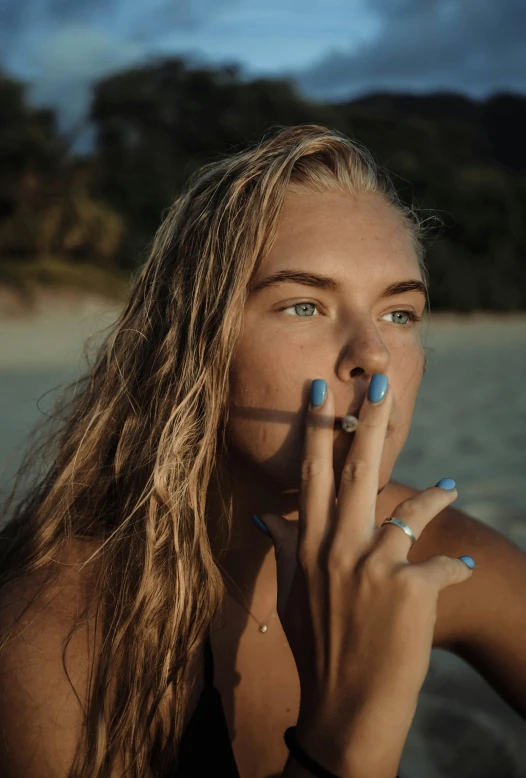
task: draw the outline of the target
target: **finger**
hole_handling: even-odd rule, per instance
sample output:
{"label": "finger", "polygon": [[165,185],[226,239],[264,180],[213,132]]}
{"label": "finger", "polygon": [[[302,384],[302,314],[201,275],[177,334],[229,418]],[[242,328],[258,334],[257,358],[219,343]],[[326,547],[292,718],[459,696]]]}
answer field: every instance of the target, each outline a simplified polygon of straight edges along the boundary
{"label": "finger", "polygon": [[[457,489],[447,490],[434,486],[428,488],[400,503],[393,512],[392,516],[397,518],[409,526],[418,540],[424,529],[435,517],[458,497]],[[399,527],[394,524],[380,526],[375,534],[373,548],[376,553],[397,561],[406,559],[412,544],[411,538]]]}
{"label": "finger", "polygon": [[392,402],[392,389],[388,387],[382,401],[374,404],[366,396],[360,409],[358,426],[343,468],[338,497],[337,515],[335,522],[334,543],[340,544],[356,559],[361,556],[369,545],[376,530],[375,515],[380,467]]}
{"label": "finger", "polygon": [[[315,560],[335,507],[335,491],[333,461],[334,421],[334,399],[331,391],[325,382],[325,396],[322,403],[314,407],[310,401],[307,409],[301,469],[301,482],[299,500],[299,518],[298,551],[303,559]],[[316,390],[323,389],[323,384],[319,383],[311,391],[315,399],[321,399],[322,395],[317,394]]]}
{"label": "finger", "polygon": [[287,520],[282,516],[270,513],[263,513],[260,517],[270,536],[274,546],[276,565],[278,600],[277,604],[279,613],[283,613],[286,604],[288,600],[297,565],[298,523]]}
{"label": "finger", "polygon": [[417,564],[413,566],[425,579],[429,583],[438,591],[440,591],[448,586],[460,583],[470,578],[474,571],[461,560],[443,555],[437,555],[423,562]]}

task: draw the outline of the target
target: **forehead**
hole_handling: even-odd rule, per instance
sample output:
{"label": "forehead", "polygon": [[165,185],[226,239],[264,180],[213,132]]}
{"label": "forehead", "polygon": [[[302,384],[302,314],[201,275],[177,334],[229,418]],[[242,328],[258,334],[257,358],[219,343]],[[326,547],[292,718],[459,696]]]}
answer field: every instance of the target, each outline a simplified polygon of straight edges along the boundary
{"label": "forehead", "polygon": [[390,271],[397,276],[404,271],[419,275],[418,262],[412,240],[397,211],[381,195],[368,193],[356,195],[340,191],[320,193],[309,191],[288,193],[281,213],[275,242],[259,268],[258,276],[294,265],[301,259],[302,266],[312,270],[321,263],[331,264],[331,268],[363,272],[381,269]]}

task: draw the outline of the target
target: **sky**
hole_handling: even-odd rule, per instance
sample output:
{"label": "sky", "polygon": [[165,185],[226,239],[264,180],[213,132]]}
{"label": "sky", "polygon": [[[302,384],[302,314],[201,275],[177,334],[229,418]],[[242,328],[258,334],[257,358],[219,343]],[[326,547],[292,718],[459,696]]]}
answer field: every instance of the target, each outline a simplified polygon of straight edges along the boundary
{"label": "sky", "polygon": [[57,108],[60,128],[67,130],[83,119],[89,104],[92,82],[119,70],[165,56],[184,56],[191,64],[211,66],[236,63],[241,66],[241,76],[247,80],[260,76],[290,77],[302,95],[322,101],[346,100],[373,91],[431,92],[449,90],[481,99],[501,90],[526,94],[526,0],[67,0],[0,0],[0,67],[29,83],[30,100]]}

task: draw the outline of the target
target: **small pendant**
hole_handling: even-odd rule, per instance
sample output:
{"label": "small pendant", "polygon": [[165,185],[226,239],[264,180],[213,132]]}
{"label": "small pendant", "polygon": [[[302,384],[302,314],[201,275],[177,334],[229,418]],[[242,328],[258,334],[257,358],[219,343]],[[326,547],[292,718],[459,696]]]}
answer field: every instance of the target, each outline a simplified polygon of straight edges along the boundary
{"label": "small pendant", "polygon": [[260,632],[264,633],[266,632],[268,628],[266,624],[264,624],[260,626],[259,629]]}

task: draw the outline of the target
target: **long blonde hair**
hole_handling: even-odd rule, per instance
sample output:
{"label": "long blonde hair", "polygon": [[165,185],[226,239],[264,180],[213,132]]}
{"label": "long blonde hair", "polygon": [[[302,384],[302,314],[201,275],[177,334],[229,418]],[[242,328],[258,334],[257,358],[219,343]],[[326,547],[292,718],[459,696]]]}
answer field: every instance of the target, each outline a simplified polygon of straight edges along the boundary
{"label": "long blonde hair", "polygon": [[[319,125],[276,126],[249,148],[203,166],[191,178],[168,211],[154,239],[149,258],[136,279],[128,303],[109,331],[82,381],[74,383],[75,395],[60,405],[61,427],[39,450],[38,457],[49,456],[49,465],[16,506],[1,536],[0,587],[28,573],[49,570],[49,582],[57,574],[50,562],[68,549],[70,542],[101,540],[98,552],[101,571],[94,594],[103,627],[103,649],[97,659],[89,703],[70,778],[108,777],[117,754],[124,754],[124,766],[133,778],[141,778],[162,756],[160,724],[151,730],[159,704],[170,682],[178,692],[169,735],[177,760],[188,687],[187,671],[222,601],[225,590],[222,575],[212,553],[207,530],[207,495],[218,456],[225,446],[231,358],[241,330],[248,283],[273,243],[285,195],[296,189],[379,193],[396,209],[412,238],[425,284],[429,284],[423,262],[423,222],[413,208],[402,204],[390,179],[364,148],[340,133]],[[225,536],[230,539],[232,505],[224,509]],[[109,702],[105,691],[111,678],[117,693]],[[14,624],[1,636],[3,646]]]}

